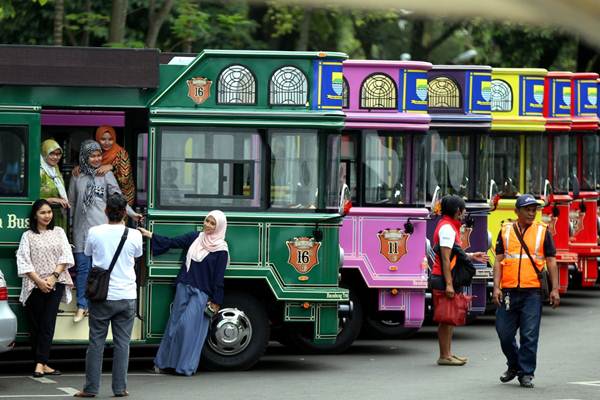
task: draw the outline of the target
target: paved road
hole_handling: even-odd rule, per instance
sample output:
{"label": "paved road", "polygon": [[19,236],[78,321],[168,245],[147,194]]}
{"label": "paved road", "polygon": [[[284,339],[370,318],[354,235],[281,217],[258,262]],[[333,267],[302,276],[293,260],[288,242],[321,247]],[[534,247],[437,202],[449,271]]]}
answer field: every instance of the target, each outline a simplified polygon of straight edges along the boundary
{"label": "paved road", "polygon": [[[133,399],[170,399],[187,398],[224,399],[403,399],[518,399],[600,399],[600,317],[600,290],[572,292],[559,310],[544,309],[535,389],[522,389],[516,383],[500,384],[497,377],[505,368],[494,329],[493,317],[484,317],[471,326],[459,328],[455,337],[454,352],[458,354],[469,356],[471,361],[464,367],[440,367],[435,364],[437,347],[434,327],[427,326],[413,339],[406,341],[358,341],[346,354],[335,356],[306,356],[295,354],[288,349],[274,344],[260,363],[252,371],[233,373],[214,373],[202,372],[191,378],[149,374],[145,371],[150,365],[147,359],[133,363],[129,377],[129,390]],[[84,382],[80,362],[70,368],[66,364],[59,367],[69,370],[65,375],[47,380],[35,380],[27,376],[22,368],[17,371],[4,365],[0,371],[0,398],[66,398]],[[104,377],[100,398],[107,398],[111,396],[109,375]]]}

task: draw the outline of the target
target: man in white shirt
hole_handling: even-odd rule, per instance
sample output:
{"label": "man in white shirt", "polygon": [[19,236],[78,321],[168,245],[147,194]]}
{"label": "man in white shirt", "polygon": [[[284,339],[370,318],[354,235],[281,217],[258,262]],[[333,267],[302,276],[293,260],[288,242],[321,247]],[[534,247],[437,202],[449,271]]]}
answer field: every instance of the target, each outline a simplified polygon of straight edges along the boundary
{"label": "man in white shirt", "polygon": [[102,369],[103,350],[110,324],[112,328],[114,349],[112,375],[112,390],[116,397],[127,396],[127,373],[129,357],[129,346],[135,315],[137,293],[135,267],[135,258],[142,256],[143,242],[140,231],[126,228],[124,223],[127,201],[121,194],[113,194],[107,198],[106,214],[110,223],[90,228],[84,250],[85,255],[91,256],[95,267],[109,269],[125,230],[128,229],[127,237],[111,272],[107,299],[103,301],[91,302],[89,309],[89,343],[86,355],[86,382],[83,391],[77,393],[74,397],[93,397],[98,394]]}

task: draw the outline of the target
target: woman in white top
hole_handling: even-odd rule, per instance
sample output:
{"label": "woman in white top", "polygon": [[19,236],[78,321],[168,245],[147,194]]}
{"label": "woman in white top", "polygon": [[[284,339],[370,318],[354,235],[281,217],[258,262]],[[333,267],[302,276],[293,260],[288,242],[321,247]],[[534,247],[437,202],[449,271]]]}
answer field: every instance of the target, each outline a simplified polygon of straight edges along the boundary
{"label": "woman in white top", "polygon": [[36,365],[33,376],[40,377],[47,375],[60,375],[59,371],[48,367],[49,354],[55,327],[57,314],[60,302],[70,303],[71,297],[71,290],[73,283],[67,269],[75,264],[70,245],[63,229],[54,225],[53,211],[49,202],[43,198],[33,203],[29,219],[30,223],[29,229],[23,233],[17,253],[17,264],[19,277],[23,278],[20,300],[24,306],[29,319],[31,331],[31,343]]}

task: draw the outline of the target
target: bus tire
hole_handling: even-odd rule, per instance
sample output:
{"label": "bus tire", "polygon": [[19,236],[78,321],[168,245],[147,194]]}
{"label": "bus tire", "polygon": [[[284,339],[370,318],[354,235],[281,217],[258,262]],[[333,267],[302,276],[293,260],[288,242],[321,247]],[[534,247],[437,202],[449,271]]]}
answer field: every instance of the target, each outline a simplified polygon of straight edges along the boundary
{"label": "bus tire", "polygon": [[367,316],[365,319],[365,328],[369,337],[377,339],[408,339],[414,336],[418,332],[420,328],[410,328],[404,327],[402,317],[400,320],[391,318],[383,318],[375,316]]}
{"label": "bus tire", "polygon": [[351,316],[342,321],[341,329],[334,344],[317,344],[312,341],[313,332],[313,328],[312,324],[304,326],[300,329],[294,323],[289,323],[285,329],[286,335],[286,339],[282,342],[290,346],[303,353],[312,354],[338,354],[347,350],[359,335],[363,322],[363,306],[355,290],[350,289],[350,299],[353,303],[353,311]]}
{"label": "bus tire", "polygon": [[218,314],[213,318],[202,353],[200,364],[203,368],[213,371],[246,370],[255,365],[266,350],[270,336],[270,328],[268,316],[264,305],[254,296],[240,292],[226,294],[224,301]]}

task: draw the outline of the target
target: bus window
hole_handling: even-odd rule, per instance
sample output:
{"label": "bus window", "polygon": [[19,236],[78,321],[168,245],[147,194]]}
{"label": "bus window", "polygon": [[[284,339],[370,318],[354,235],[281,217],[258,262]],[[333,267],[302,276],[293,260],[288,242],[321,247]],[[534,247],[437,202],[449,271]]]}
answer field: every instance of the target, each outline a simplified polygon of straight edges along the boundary
{"label": "bus window", "polygon": [[[554,135],[553,152],[553,163],[552,167],[553,179],[552,184],[554,193],[569,193],[569,183],[570,179],[568,167],[570,155],[569,142],[570,133]],[[547,160],[547,147],[546,151],[538,154],[538,159],[543,160]]]}
{"label": "bus window", "polygon": [[581,147],[582,151],[579,157],[581,161],[581,190],[596,190],[597,183],[598,159],[599,147],[598,138],[595,133],[580,135],[582,144]]}
{"label": "bus window", "polygon": [[0,126],[0,197],[7,197],[26,196],[26,166],[25,149],[28,131],[27,127],[17,126]]}
{"label": "bus window", "polygon": [[415,145],[416,151],[415,164],[416,168],[415,175],[416,180],[415,184],[416,203],[427,202],[431,200],[436,188],[440,187],[442,195],[454,194],[468,200],[474,180],[469,178],[469,166],[472,155],[470,149],[471,136],[467,134],[441,134],[433,129],[426,135],[415,136]]}
{"label": "bus window", "polygon": [[349,187],[351,195],[351,200],[355,205],[358,200],[357,192],[358,190],[358,135],[346,132],[342,135],[341,144],[340,178],[341,184],[345,183]]}
{"label": "bus window", "polygon": [[484,159],[482,163],[484,167],[482,172],[488,176],[480,182],[486,186],[481,187],[482,192],[487,186],[492,178],[495,181],[502,197],[516,197],[520,189],[520,140],[519,135],[507,135],[491,134],[484,137],[483,153]]}
{"label": "bus window", "polygon": [[388,133],[372,131],[364,131],[365,151],[364,150],[365,166],[365,202],[372,204],[392,204],[397,205],[405,202],[405,158],[405,137]]}
{"label": "bus window", "polygon": [[[547,175],[548,145],[548,135],[532,133],[525,135],[525,165],[530,167],[525,169],[525,192],[539,196],[543,195],[544,186]],[[567,160],[561,160],[564,164]],[[555,174],[555,180],[557,179]],[[565,175],[567,175],[565,170]]]}
{"label": "bus window", "polygon": [[317,130],[269,130],[269,143],[271,151],[271,208],[317,208],[318,186],[318,157],[319,151]]}
{"label": "bus window", "polygon": [[147,166],[148,156],[147,158],[148,150],[148,133],[143,133],[138,136],[137,145],[137,184],[136,203],[141,206],[145,206],[147,199]]}
{"label": "bus window", "polygon": [[337,211],[339,208],[340,196],[340,192],[344,182],[341,178],[341,167],[340,163],[341,147],[341,136],[339,133],[335,132],[336,133],[327,135],[326,152],[327,157],[326,162],[326,168],[327,174],[325,182],[326,203],[325,207],[328,209]]}
{"label": "bus window", "polygon": [[261,202],[261,138],[256,130],[233,130],[210,128],[170,128],[162,128],[160,139],[160,165],[159,206],[173,208],[224,207],[259,207]]}

